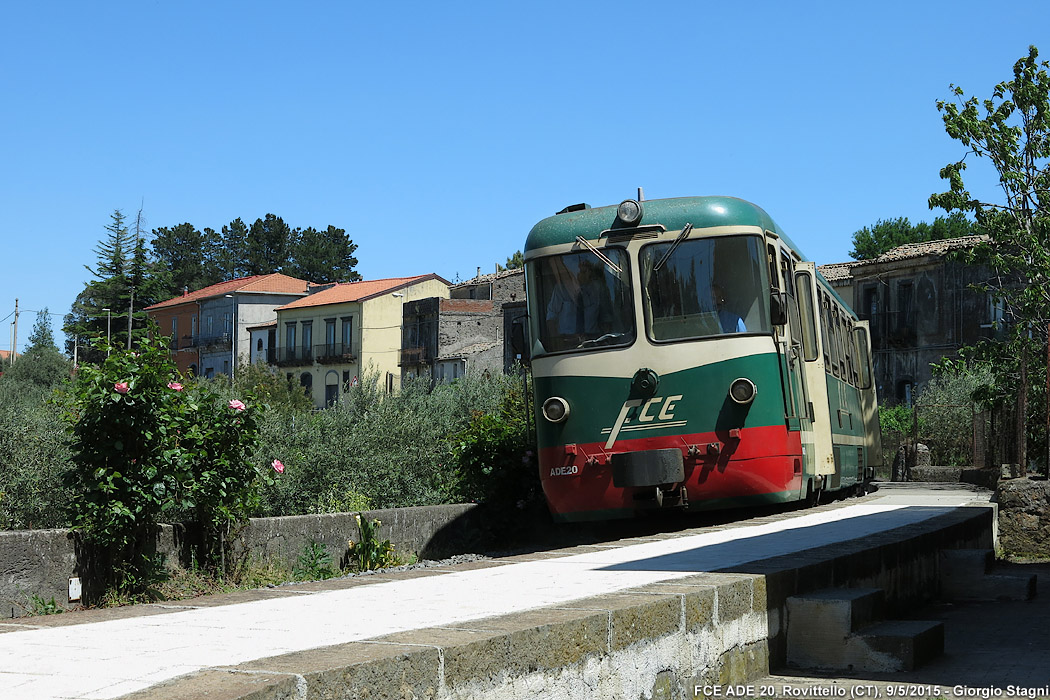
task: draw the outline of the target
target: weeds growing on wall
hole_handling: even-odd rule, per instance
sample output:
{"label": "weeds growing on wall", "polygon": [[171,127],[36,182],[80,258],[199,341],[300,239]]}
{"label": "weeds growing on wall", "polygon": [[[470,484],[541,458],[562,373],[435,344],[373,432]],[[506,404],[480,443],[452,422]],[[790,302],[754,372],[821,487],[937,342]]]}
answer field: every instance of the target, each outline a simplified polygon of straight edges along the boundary
{"label": "weeds growing on wall", "polygon": [[348,540],[348,551],[347,560],[348,568],[359,571],[367,571],[397,566],[402,563],[400,558],[395,554],[394,547],[389,540],[378,540],[378,531],[381,521],[374,519],[370,521],[358,514],[355,518],[359,529],[359,538],[356,542],[352,539]]}
{"label": "weeds growing on wall", "polygon": [[306,545],[300,554],[292,571],[292,575],[296,580],[305,581],[323,580],[335,577],[341,572],[334,566],[332,558],[323,544],[312,541]]}

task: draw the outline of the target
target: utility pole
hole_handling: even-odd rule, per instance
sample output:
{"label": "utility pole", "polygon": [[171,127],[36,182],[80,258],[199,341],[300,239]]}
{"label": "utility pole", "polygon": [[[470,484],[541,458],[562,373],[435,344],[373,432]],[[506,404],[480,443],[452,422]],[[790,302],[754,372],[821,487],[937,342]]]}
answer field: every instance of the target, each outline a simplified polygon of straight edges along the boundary
{"label": "utility pole", "polygon": [[134,293],[134,287],[132,287],[130,291],[128,326],[127,348],[130,352],[132,345],[132,323],[133,315]]}
{"label": "utility pole", "polygon": [[17,337],[19,313],[19,301],[16,297],[15,304],[12,339],[11,358],[12,365],[17,360]]}

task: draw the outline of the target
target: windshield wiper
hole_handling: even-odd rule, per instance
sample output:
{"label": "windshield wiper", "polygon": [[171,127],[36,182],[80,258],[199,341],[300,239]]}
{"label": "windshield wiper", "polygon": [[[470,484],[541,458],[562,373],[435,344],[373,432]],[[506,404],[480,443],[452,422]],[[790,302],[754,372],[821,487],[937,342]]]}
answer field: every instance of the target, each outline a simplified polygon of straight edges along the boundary
{"label": "windshield wiper", "polygon": [[581,236],[577,236],[576,241],[585,247],[602,261],[607,266],[616,273],[618,274],[622,272],[621,268],[610,259]]}
{"label": "windshield wiper", "polygon": [[689,234],[693,228],[692,223],[687,223],[680,233],[672,243],[667,251],[656,264],[653,269],[654,273],[658,272],[664,265],[680,244]]}

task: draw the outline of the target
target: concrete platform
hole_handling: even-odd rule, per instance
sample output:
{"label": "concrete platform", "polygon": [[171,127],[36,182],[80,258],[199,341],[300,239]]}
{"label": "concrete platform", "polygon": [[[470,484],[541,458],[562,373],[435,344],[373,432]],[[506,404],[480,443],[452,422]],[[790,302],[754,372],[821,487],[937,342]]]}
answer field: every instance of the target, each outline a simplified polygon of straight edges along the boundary
{"label": "concrete platform", "polygon": [[143,698],[471,697],[592,697],[680,697],[693,681],[760,678],[784,658],[784,600],[797,592],[832,586],[877,585],[887,592],[887,607],[907,607],[936,588],[938,549],[991,546],[994,518],[988,492],[966,486],[909,485],[888,488],[864,498],[718,527],[676,532],[619,547],[585,546],[432,575],[381,575],[259,592],[259,599],[221,604],[187,601],[170,608],[143,606],[127,611],[91,611],[0,626],[0,698],[116,698],[132,692]]}

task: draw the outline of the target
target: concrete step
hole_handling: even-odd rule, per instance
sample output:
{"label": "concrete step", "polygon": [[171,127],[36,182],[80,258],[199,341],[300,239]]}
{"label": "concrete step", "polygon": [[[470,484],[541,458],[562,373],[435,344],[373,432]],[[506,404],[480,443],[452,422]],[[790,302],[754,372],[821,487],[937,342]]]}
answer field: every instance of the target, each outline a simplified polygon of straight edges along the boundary
{"label": "concrete step", "polygon": [[876,671],[904,671],[911,670],[943,653],[943,623],[927,621],[880,621],[884,606],[884,592],[880,589],[826,589],[787,598],[787,662],[790,667],[803,669]]}
{"label": "concrete step", "polygon": [[787,661],[789,665],[798,668],[848,668],[846,640],[856,631],[883,617],[884,593],[881,589],[861,588],[825,589],[789,597],[787,601]]}
{"label": "concrete step", "polygon": [[1037,577],[1033,574],[1017,574],[1006,572],[993,573],[995,562],[994,552],[990,549],[956,549],[952,550],[941,550],[939,559],[941,592],[942,599],[956,601],[1019,600],[1031,600],[1036,593]]}
{"label": "concrete step", "polygon": [[849,648],[848,655],[852,660],[850,666],[854,671],[873,672],[911,671],[940,656],[944,648],[944,627],[941,621],[887,621],[868,626],[851,637],[847,643]]}

